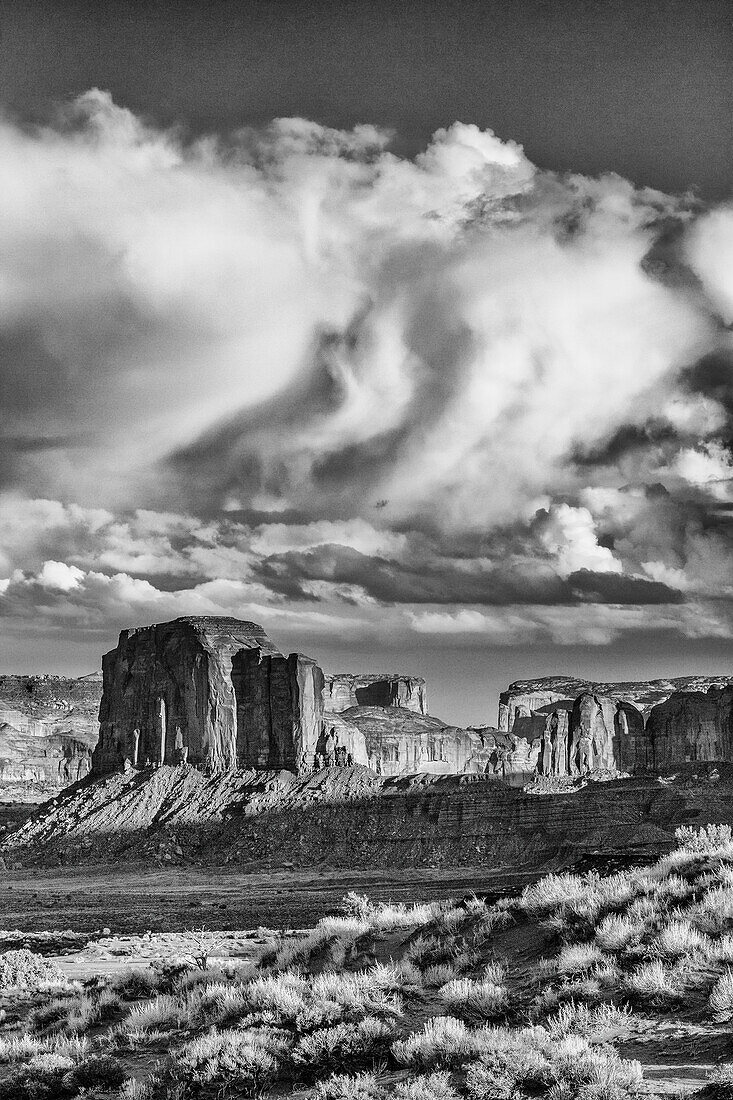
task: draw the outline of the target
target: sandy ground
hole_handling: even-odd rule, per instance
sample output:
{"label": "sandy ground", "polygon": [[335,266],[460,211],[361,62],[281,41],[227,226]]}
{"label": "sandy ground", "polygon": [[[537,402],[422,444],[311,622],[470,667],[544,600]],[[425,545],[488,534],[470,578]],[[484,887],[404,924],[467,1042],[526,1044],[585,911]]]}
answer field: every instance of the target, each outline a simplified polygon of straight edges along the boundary
{"label": "sandy ground", "polygon": [[278,930],[311,926],[325,914],[338,909],[342,896],[352,890],[378,900],[416,902],[463,895],[471,891],[498,896],[521,888],[537,875],[491,874],[485,867],[374,872],[358,872],[330,869],[267,870],[249,873],[218,868],[151,868],[148,864],[111,868],[108,864],[70,868],[17,870],[4,873],[0,890],[0,928],[30,931],[65,929],[90,933],[106,927],[118,935],[140,934],[146,931],[180,931],[204,925],[209,929],[244,930],[264,926]]}

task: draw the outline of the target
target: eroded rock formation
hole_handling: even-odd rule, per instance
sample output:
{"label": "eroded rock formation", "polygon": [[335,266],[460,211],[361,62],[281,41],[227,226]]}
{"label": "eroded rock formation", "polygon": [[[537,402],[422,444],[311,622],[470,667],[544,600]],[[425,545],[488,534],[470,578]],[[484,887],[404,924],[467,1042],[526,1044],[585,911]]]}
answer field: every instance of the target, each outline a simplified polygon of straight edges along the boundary
{"label": "eroded rock formation", "polygon": [[323,675],[314,661],[298,654],[281,655],[260,625],[229,618],[183,617],[174,621],[122,632],[117,648],[104,656],[99,741],[94,753],[94,771],[101,774],[124,766],[188,763],[213,771],[252,767],[287,767],[297,770],[304,753],[313,751],[321,729]]}
{"label": "eroded rock formation", "polygon": [[238,766],[303,771],[311,767],[323,726],[323,673],[313,659],[295,653],[285,656],[265,652],[259,648],[241,649],[233,656],[231,676],[236,700],[236,757]]}
{"label": "eroded rock formation", "polygon": [[[485,772],[499,773],[501,769],[496,739],[497,731],[490,729],[466,729],[449,725],[435,717],[409,712],[403,708],[367,706],[350,708],[339,715],[345,724],[356,730],[363,739],[366,761],[375,772],[384,776],[421,772],[439,774],[462,772],[474,773]],[[509,749],[512,739],[507,736],[505,749]],[[327,712],[326,723],[330,720]]]}
{"label": "eroded rock formation", "polygon": [[100,691],[100,677],[95,675],[75,679],[44,675],[40,676],[0,676],[0,783],[17,799],[34,796],[40,797],[84,777],[90,770],[92,749],[97,739],[97,715]]}
{"label": "eroded rock formation", "polygon": [[689,761],[729,761],[733,759],[733,677],[697,677],[622,684],[597,684],[561,677],[542,680],[517,682],[500,696],[499,724],[502,729],[525,741],[531,755],[536,748],[538,773],[556,776],[574,776],[597,772],[665,771]]}
{"label": "eroded rock formation", "polygon": [[427,697],[425,679],[395,674],[374,674],[362,675],[343,673],[326,675],[324,702],[327,710],[338,713],[354,707],[400,707],[419,714],[427,714]]}

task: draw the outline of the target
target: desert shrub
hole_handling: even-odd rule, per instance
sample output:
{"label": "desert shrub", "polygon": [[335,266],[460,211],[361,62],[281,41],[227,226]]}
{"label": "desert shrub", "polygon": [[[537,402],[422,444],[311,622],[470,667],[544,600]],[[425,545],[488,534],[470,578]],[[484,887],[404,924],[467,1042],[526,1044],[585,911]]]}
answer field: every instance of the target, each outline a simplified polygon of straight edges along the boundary
{"label": "desert shrub", "polygon": [[525,911],[531,915],[538,916],[573,901],[582,900],[588,894],[588,886],[586,881],[578,875],[564,873],[562,874],[551,874],[535,883],[528,886],[523,890],[520,901]]}
{"label": "desert shrub", "polygon": [[283,1047],[269,1032],[263,1031],[226,1029],[219,1031],[213,1027],[209,1032],[191,1041],[175,1054],[172,1061],[172,1072],[174,1079],[203,1083],[226,1081],[234,1084],[246,1094],[252,1095],[268,1086],[276,1077],[279,1063],[278,1054],[282,1053]]}
{"label": "desert shrub", "polygon": [[125,1076],[115,1059],[104,1057],[89,1058],[76,1065],[68,1058],[50,1054],[32,1059],[28,1064],[15,1070],[0,1082],[0,1100],[59,1100],[76,1097],[82,1094],[92,1096],[117,1088],[122,1084]]}
{"label": "desert shrub", "polygon": [[296,964],[307,964],[317,953],[326,949],[336,940],[347,940],[352,943],[370,930],[369,920],[362,920],[352,917],[326,917],[312,930],[305,936],[282,943],[278,948],[271,965],[278,970],[286,970]]}
{"label": "desert shrub", "polygon": [[155,1094],[160,1081],[157,1076],[153,1075],[141,1079],[129,1078],[124,1081],[119,1090],[119,1094],[120,1100],[154,1100]]}
{"label": "desert shrub", "polygon": [[681,826],[675,832],[675,838],[678,844],[678,849],[684,852],[707,854],[717,853],[720,849],[729,847],[733,842],[733,833],[730,825],[724,824],[709,824],[703,827]]}
{"label": "desert shrub", "polygon": [[193,1023],[215,1024],[219,1025],[243,1016],[248,1009],[249,1003],[245,986],[239,983],[215,981],[197,987],[188,1000],[188,1018]]}
{"label": "desert shrub", "polygon": [[593,976],[603,990],[615,990],[619,986],[621,979],[621,971],[619,967],[612,959],[596,966],[593,970]]}
{"label": "desert shrub", "polygon": [[422,1030],[394,1043],[391,1050],[399,1063],[416,1068],[429,1069],[459,1065],[467,1061],[477,1053],[475,1033],[471,1032],[462,1021],[450,1016],[438,1016],[428,1020]]}
{"label": "desert shrub", "polygon": [[633,903],[628,907],[626,915],[633,922],[647,931],[646,925],[651,926],[658,921],[664,910],[663,904],[657,896],[643,896],[635,899]]}
{"label": "desert shrub", "polygon": [[415,965],[421,968],[446,962],[452,960],[455,966],[455,960],[460,950],[458,938],[450,934],[441,936],[433,934],[426,935],[418,934],[408,945],[405,955],[407,959]]}
{"label": "desert shrub", "polygon": [[123,1028],[129,1032],[163,1028],[172,1029],[187,1021],[187,1014],[186,1010],[175,997],[167,994],[160,994],[151,1000],[132,1007],[122,1023]]}
{"label": "desert shrub", "polygon": [[52,1052],[46,1052],[41,1054],[36,1055],[28,1061],[27,1068],[35,1073],[48,1074],[52,1075],[66,1072],[74,1067],[74,1061],[66,1055],[62,1055]]}
{"label": "desert shrub", "polygon": [[108,1021],[118,1014],[123,1007],[123,1003],[120,997],[114,990],[108,989],[103,989],[100,993],[97,999],[97,1016],[100,1021]]}
{"label": "desert shrub", "polygon": [[251,1011],[269,1012],[286,1020],[293,1020],[306,1007],[309,990],[308,982],[301,975],[290,972],[283,972],[278,974],[255,979],[246,986],[246,1000]]}
{"label": "desert shrub", "polygon": [[452,1085],[449,1073],[445,1071],[436,1071],[430,1074],[414,1076],[408,1081],[398,1083],[393,1094],[396,1100],[458,1100],[458,1094]]}
{"label": "desert shrub", "polygon": [[170,992],[178,983],[183,976],[191,972],[194,966],[194,961],[180,955],[179,957],[151,960],[151,966],[156,989],[162,992]]}
{"label": "desert shrub", "polygon": [[172,986],[175,993],[188,993],[216,982],[223,982],[241,984],[253,978],[257,972],[255,966],[249,963],[244,965],[231,964],[225,967],[211,966],[205,971],[195,968],[185,971],[173,980]]}
{"label": "desert shrub", "polygon": [[733,972],[729,968],[717,982],[711,992],[708,1004],[714,1019],[719,1022],[727,1021],[733,1017]]}
{"label": "desert shrub", "polygon": [[316,1084],[314,1095],[319,1100],[381,1100],[387,1095],[385,1090],[379,1085],[375,1076],[367,1071],[351,1075],[334,1074],[325,1081]]}
{"label": "desert shrub", "polygon": [[158,991],[158,978],[152,969],[134,968],[110,982],[110,988],[125,1000],[131,1000],[151,996]]}
{"label": "desert shrub", "polygon": [[705,945],[705,953],[708,959],[716,963],[733,963],[733,935],[725,935],[716,940],[708,940]]}
{"label": "desert shrub", "polygon": [[330,1027],[317,1029],[299,1039],[290,1052],[293,1063],[309,1076],[343,1065],[356,1066],[375,1059],[379,1053],[385,1051],[388,1043],[394,1036],[394,1025],[367,1015],[357,1023],[340,1023]]}
{"label": "desert shrub", "polygon": [[694,885],[679,875],[675,874],[670,874],[658,881],[650,883],[650,892],[660,899],[681,900],[689,896],[694,891]]}
{"label": "desert shrub", "polygon": [[655,959],[645,963],[626,977],[624,985],[628,995],[638,1002],[655,1007],[663,1007],[675,1002],[681,998],[681,990],[674,980],[672,975],[661,959]]}
{"label": "desert shrub", "polygon": [[557,973],[566,974],[574,974],[588,971],[594,966],[604,961],[603,952],[593,943],[586,944],[573,944],[565,946],[561,951],[556,963]]}
{"label": "desert shrub", "polygon": [[125,1079],[125,1074],[116,1058],[105,1056],[93,1056],[79,1063],[71,1072],[72,1084],[80,1089],[97,1090],[117,1088],[122,1085]]}
{"label": "desert shrub", "polygon": [[544,1026],[551,1038],[555,1039],[564,1037],[569,1034],[576,1034],[595,1042],[607,1035],[616,1035],[628,1027],[631,1016],[630,1010],[606,1004],[592,1007],[570,1001],[562,1005],[555,1015],[546,1020]]}
{"label": "desert shrub", "polygon": [[0,1036],[0,1064],[6,1064],[24,1061],[45,1053],[52,1053],[71,1058],[74,1062],[84,1057],[87,1051],[89,1043],[87,1037],[69,1037],[54,1035],[47,1038],[41,1038],[24,1034],[7,1038]]}
{"label": "desert shrub", "polygon": [[64,989],[73,988],[73,984],[59,968],[44,958],[22,947],[22,949],[8,951],[0,955],[0,987],[5,995],[13,993],[26,995],[53,989]]}
{"label": "desert shrub", "polygon": [[429,988],[436,988],[443,985],[457,977],[458,970],[453,961],[428,966],[423,970],[421,975],[423,985]]}
{"label": "desert shrub", "polygon": [[604,951],[621,951],[631,944],[639,941],[644,933],[644,922],[634,921],[627,915],[610,914],[603,919],[596,930],[595,939],[596,944]]}
{"label": "desert shrub", "polygon": [[378,988],[386,991],[408,993],[418,991],[423,985],[423,976],[418,968],[407,960],[375,964],[368,972],[369,980]]}
{"label": "desert shrub", "polygon": [[400,1016],[402,1012],[401,1000],[389,989],[390,981],[388,976],[381,971],[379,977],[386,978],[387,988],[376,980],[372,970],[354,974],[348,973],[324,973],[313,979],[309,993],[315,1003],[331,1001],[341,1006],[352,1015],[376,1014],[390,1016]]}
{"label": "desert shrub", "polygon": [[35,1032],[58,1030],[64,1027],[71,1003],[71,998],[65,997],[63,998],[54,998],[47,1003],[34,1008],[28,1016],[28,1026]]}
{"label": "desert shrub", "polygon": [[356,918],[361,921],[366,921],[373,915],[375,908],[368,896],[359,894],[354,891],[350,891],[342,897],[340,909],[348,917]]}
{"label": "desert shrub", "polygon": [[661,930],[652,943],[652,950],[661,956],[667,958],[678,958],[705,947],[705,937],[687,920],[673,920]]}
{"label": "desert shrub", "polygon": [[461,978],[449,982],[440,989],[438,994],[448,1010],[453,1013],[484,1018],[490,1018],[501,1014],[507,1008],[508,994],[506,987],[489,980],[474,981],[467,978]]}
{"label": "desert shrub", "polygon": [[85,994],[73,1000],[69,1003],[63,1029],[70,1034],[82,1034],[97,1022],[99,1018],[99,1009],[93,998]]}
{"label": "desert shrub", "polygon": [[688,908],[687,917],[698,929],[709,934],[717,935],[728,930],[733,923],[733,886],[720,886],[707,890],[703,898],[696,904]]}

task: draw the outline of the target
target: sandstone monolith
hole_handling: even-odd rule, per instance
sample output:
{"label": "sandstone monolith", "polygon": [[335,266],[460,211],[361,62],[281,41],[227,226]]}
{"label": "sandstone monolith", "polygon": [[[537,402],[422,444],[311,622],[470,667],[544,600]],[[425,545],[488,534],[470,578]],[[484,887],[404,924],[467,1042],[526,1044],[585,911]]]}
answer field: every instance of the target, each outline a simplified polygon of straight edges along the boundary
{"label": "sandstone monolith", "polygon": [[278,651],[260,625],[232,618],[187,616],[170,622],[121,632],[118,647],[103,657],[103,693],[100,708],[100,735],[93,759],[94,773],[104,773],[121,767],[187,763],[213,771],[269,766],[270,761],[296,770],[306,745],[314,744],[320,730],[320,694],[323,676],[314,661],[293,653],[287,658]]}

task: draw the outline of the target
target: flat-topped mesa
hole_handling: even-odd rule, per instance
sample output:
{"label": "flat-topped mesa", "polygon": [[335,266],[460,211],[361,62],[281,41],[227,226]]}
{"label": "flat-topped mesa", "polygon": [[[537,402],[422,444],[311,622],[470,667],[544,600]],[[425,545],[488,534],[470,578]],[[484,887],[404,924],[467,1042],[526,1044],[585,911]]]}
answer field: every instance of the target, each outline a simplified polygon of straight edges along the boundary
{"label": "flat-topped mesa", "polygon": [[314,661],[298,654],[282,655],[260,625],[231,618],[187,616],[165,623],[122,631],[117,648],[103,656],[103,693],[99,711],[100,735],[93,757],[93,772],[100,774],[128,766],[187,763],[215,771],[255,767],[297,768],[304,755],[312,754],[321,728],[323,675]]}
{"label": "flat-topped mesa", "polygon": [[427,701],[426,684],[423,678],[392,673],[366,674],[337,673],[325,675],[324,704],[328,711],[338,713],[354,707],[399,707],[415,713],[427,714]]}
{"label": "flat-topped mesa", "polygon": [[595,683],[567,677],[553,677],[517,682],[500,695],[499,718],[500,728],[533,748],[539,773],[558,776],[586,774],[595,771],[637,772],[645,770],[664,771],[687,761],[733,761],[733,677],[696,677],[623,683]]}

